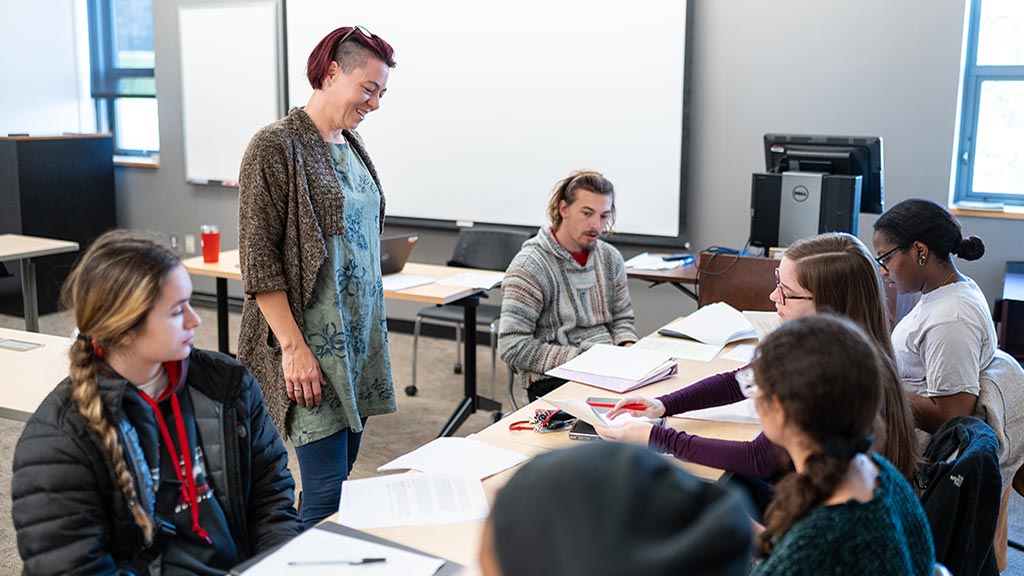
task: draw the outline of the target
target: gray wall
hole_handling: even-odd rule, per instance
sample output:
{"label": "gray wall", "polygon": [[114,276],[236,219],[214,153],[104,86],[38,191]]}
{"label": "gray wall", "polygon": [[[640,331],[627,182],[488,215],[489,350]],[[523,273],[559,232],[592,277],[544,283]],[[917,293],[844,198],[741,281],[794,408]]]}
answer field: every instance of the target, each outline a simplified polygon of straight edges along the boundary
{"label": "gray wall", "polygon": [[[957,115],[958,89],[965,0],[876,0],[821,2],[810,0],[694,0],[689,218],[690,235],[694,249],[714,244],[742,247],[747,235],[750,172],[764,169],[760,138],[767,132],[880,135],[885,139],[887,204],[916,196],[947,202]],[[160,108],[161,156],[159,169],[119,168],[116,175],[121,224],[178,234],[196,233],[203,222],[220,224],[225,248],[235,247],[237,194],[234,189],[193,186],[184,182],[177,33],[177,7],[197,0],[162,0],[154,2],[157,88]],[[984,237],[990,250],[983,260],[961,266],[992,298],[999,295],[1005,260],[1024,259],[1020,250],[1012,248],[1011,234],[1020,235],[1023,223],[1005,220],[962,218],[966,231]],[[640,332],[649,332],[673,316],[692,310],[692,303],[668,285],[648,290],[641,282],[631,284]],[[423,230],[414,257],[417,261],[444,262],[450,254],[454,234]],[[259,64],[247,61],[239,49],[238,91],[224,98],[245,98],[245,68]],[[411,318],[417,307],[388,304],[391,316]],[[860,237],[869,243],[872,215],[860,219]],[[198,279],[197,290],[212,291],[212,284]],[[636,106],[643,106],[643,90],[635,90]],[[634,247],[622,248],[627,257],[638,250]],[[386,192],[388,175],[382,175]]]}

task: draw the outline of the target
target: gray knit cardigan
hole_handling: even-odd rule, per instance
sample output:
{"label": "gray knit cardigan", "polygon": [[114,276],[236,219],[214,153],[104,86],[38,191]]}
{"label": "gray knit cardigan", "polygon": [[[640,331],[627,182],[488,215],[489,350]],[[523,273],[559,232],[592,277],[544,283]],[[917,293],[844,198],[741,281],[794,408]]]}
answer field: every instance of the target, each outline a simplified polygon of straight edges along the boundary
{"label": "gray knit cardigan", "polygon": [[[287,413],[292,401],[287,397],[281,361],[281,347],[254,299],[255,294],[282,290],[286,291],[293,318],[301,331],[303,324],[303,312],[311,298],[319,270],[327,255],[324,236],[343,233],[343,208],[344,198],[327,145],[310,118],[302,108],[293,108],[286,117],[263,128],[254,135],[244,155],[240,169],[239,212],[239,245],[242,280],[245,293],[238,347],[238,360],[249,367],[261,385],[270,415],[283,436],[287,436]],[[345,130],[343,135],[363,161],[381,192],[380,221],[383,227],[385,202],[377,173],[358,134]]]}
{"label": "gray knit cardigan", "polygon": [[618,345],[638,341],[623,258],[616,248],[601,240],[597,241],[585,265],[578,264],[567,250],[558,243],[549,227],[545,226],[532,238],[528,240],[509,266],[502,284],[502,302],[498,344],[502,360],[519,372],[521,384],[525,387],[533,380],[544,378],[543,373],[562,364],[598,343]]}

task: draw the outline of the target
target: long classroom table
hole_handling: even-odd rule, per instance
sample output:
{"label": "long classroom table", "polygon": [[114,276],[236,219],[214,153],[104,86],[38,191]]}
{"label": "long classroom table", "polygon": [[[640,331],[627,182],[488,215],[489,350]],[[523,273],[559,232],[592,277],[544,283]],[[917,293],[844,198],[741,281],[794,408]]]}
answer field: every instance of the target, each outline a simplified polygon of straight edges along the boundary
{"label": "long classroom table", "polygon": [[[442,525],[390,527],[365,530],[370,533],[469,566],[468,574],[478,574],[478,554],[483,523],[478,522]],[[509,431],[509,423],[528,418],[536,408],[551,408],[542,398],[513,413],[469,438],[532,457],[548,451],[578,445],[577,441],[569,440],[567,431],[543,434],[530,431]],[[742,363],[722,358],[735,344],[726,347],[712,362],[679,361],[679,375],[627,393],[654,397],[684,387],[707,376],[740,367]],[[736,440],[752,440],[761,432],[761,425],[718,422],[685,418],[669,417],[666,421],[667,426],[707,437]],[[620,397],[625,395],[571,381],[546,396],[556,399],[596,396],[605,397]],[[493,503],[496,494],[518,470],[518,466],[483,480],[483,484],[489,503]],[[725,473],[720,470],[673,459],[679,466],[698,477],[715,482]],[[566,482],[578,481],[567,474]],[[337,520],[336,514],[329,520]]]}
{"label": "long classroom table", "polygon": [[[27,421],[50,392],[64,379],[68,377],[70,360],[68,354],[71,343],[70,338],[11,329],[0,328],[0,370],[3,376],[0,380],[0,418]],[[42,345],[26,351],[9,349],[2,344],[5,339]]]}

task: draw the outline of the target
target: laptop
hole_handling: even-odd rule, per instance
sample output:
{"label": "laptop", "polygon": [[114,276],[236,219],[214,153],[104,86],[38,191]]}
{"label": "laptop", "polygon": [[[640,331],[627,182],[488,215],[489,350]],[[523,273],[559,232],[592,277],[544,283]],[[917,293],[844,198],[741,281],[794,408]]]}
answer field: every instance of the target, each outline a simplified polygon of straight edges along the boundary
{"label": "laptop", "polygon": [[403,235],[384,238],[381,238],[380,251],[380,262],[382,275],[386,275],[400,272],[405,265],[418,238],[418,235]]}

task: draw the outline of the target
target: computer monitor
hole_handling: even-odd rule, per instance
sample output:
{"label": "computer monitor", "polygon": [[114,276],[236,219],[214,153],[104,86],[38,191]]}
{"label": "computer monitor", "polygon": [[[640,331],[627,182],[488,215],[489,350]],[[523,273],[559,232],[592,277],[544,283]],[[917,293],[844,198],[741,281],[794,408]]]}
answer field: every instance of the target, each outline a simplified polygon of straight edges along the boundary
{"label": "computer monitor", "polygon": [[769,173],[797,172],[814,172],[839,175],[862,176],[860,212],[880,214],[884,211],[883,158],[881,137],[814,136],[802,135],[764,134],[764,145],[766,166]]}

